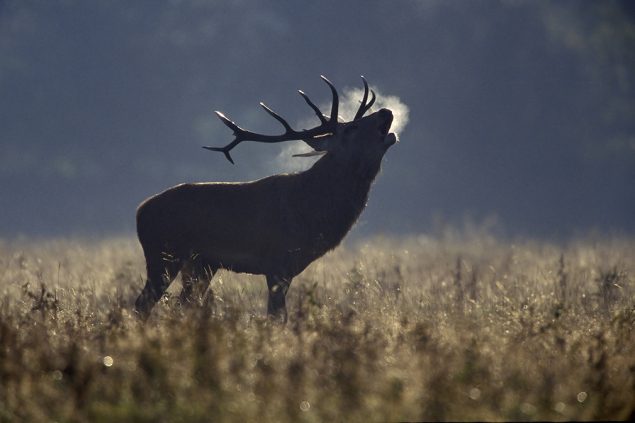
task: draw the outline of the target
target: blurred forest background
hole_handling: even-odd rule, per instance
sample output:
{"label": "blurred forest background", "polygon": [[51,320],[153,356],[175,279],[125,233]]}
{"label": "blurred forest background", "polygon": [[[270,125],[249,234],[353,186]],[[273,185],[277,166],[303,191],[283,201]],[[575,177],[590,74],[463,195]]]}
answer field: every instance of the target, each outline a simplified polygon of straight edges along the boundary
{"label": "blurred forest background", "polygon": [[409,123],[400,135],[401,142],[390,150],[365,212],[355,230],[356,236],[379,233],[402,234],[430,231],[440,221],[460,225],[468,217],[477,223],[493,218],[503,234],[560,239],[594,230],[604,233],[635,234],[635,1],[458,1],[410,0],[318,1],[184,0],[160,1],[0,0],[0,237],[80,235],[101,235],[133,232],[136,205],[146,197],[181,182],[252,179],[285,170],[276,159],[284,146],[244,144],[232,152],[237,164],[232,166],[219,154],[202,151],[201,145],[225,145],[232,136],[211,111],[222,110],[244,127],[261,132],[279,133],[280,127],[257,106],[261,99],[293,123],[312,115],[294,90],[303,89],[317,102],[328,102],[328,91],[317,76],[326,74],[341,90],[359,86],[362,73],[383,94],[395,96],[409,108]]}

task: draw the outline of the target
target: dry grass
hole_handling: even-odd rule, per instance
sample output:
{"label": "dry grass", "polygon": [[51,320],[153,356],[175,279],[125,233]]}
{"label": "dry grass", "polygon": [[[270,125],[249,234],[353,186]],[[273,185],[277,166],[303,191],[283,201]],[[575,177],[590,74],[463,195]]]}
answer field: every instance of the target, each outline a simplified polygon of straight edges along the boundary
{"label": "dry grass", "polygon": [[332,421],[439,420],[573,420],[633,418],[635,407],[635,283],[635,241],[631,239],[587,240],[563,246],[534,242],[506,243],[482,234],[458,237],[448,233],[437,238],[375,239],[357,248],[340,249],[315,263],[293,282],[289,295],[290,320],[286,327],[273,326],[264,319],[266,295],[263,278],[220,272],[212,283],[216,302],[193,310],[181,310],[174,299],[179,288],[177,281],[144,326],[130,315],[131,305],[142,285],[145,269],[139,246],[133,238],[98,241],[66,240],[0,244],[0,421]]}

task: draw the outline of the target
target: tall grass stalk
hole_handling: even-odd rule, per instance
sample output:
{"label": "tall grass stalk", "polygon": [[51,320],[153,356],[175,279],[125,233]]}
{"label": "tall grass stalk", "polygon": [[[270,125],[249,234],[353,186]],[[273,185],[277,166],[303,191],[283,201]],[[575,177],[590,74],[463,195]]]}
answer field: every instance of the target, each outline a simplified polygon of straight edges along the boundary
{"label": "tall grass stalk", "polygon": [[135,239],[83,240],[57,240],[41,242],[0,242],[0,421],[256,421],[537,420],[626,419],[635,416],[635,302],[634,291],[635,241],[631,239],[585,240],[558,246],[541,242],[522,241],[514,244],[484,236],[442,235],[436,238],[373,239],[356,246],[342,247],[313,264],[293,282],[288,299],[290,321],[284,328],[266,321],[266,286],[262,277],[219,272],[212,283],[213,292],[193,308],[183,308],[178,301],[178,280],[156,307],[149,321],[142,325],[131,315],[132,303],[143,285],[144,261]]}

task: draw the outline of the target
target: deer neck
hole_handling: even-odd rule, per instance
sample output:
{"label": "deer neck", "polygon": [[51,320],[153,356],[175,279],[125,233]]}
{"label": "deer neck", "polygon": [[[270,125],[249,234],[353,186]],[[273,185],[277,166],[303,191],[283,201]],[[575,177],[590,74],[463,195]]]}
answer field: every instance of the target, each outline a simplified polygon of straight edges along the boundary
{"label": "deer neck", "polygon": [[307,197],[309,203],[315,202],[311,206],[310,218],[314,226],[310,224],[324,241],[327,248],[334,248],[348,232],[361,213],[366,204],[371,185],[379,171],[380,163],[371,164],[362,162],[341,164],[333,157],[326,156],[321,159],[310,169],[305,172],[305,181],[302,188],[307,193],[311,193]]}
{"label": "deer neck", "polygon": [[361,158],[357,160],[342,162],[333,157],[325,156],[306,172],[311,174],[312,183],[322,186],[320,190],[326,194],[337,195],[337,196],[347,194],[351,200],[358,198],[365,202],[371,185],[378,173],[380,168],[380,161],[376,161],[370,162]]}

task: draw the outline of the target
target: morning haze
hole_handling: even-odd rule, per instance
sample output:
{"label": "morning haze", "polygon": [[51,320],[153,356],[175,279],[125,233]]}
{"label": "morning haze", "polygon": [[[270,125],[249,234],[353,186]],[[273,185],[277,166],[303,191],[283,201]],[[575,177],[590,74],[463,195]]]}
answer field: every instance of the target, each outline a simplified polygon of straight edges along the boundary
{"label": "morning haze", "polygon": [[95,235],[133,232],[135,209],[146,196],[182,182],[247,180],[294,168],[289,145],[241,145],[232,153],[238,162],[234,167],[220,155],[200,150],[203,145],[225,145],[231,138],[212,110],[222,110],[246,127],[264,133],[279,133],[279,126],[258,109],[261,100],[294,122],[310,122],[312,117],[293,90],[301,88],[321,104],[329,101],[317,76],[324,74],[345,92],[357,87],[360,75],[365,75],[382,97],[392,96],[410,115],[400,135],[401,144],[388,154],[367,209],[353,231],[356,235],[421,233],[431,230],[438,220],[459,225],[468,215],[478,222],[493,216],[505,234],[558,238],[597,230],[632,233],[635,229],[635,131],[633,7],[628,2],[448,2],[442,1],[210,2],[190,1],[152,2],[30,2],[0,1],[0,237]]}

